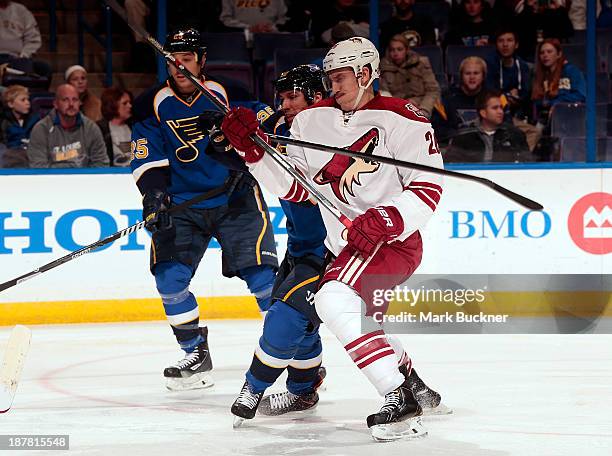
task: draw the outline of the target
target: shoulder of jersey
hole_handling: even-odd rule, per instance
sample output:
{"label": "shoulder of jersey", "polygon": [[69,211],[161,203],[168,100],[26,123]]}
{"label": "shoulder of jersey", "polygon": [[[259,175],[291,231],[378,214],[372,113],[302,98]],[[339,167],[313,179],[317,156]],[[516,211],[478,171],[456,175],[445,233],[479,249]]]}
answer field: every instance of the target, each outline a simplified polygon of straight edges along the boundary
{"label": "shoulder of jersey", "polygon": [[367,105],[366,109],[373,110],[379,110],[390,111],[395,113],[410,120],[423,123],[430,123],[430,121],[424,113],[416,106],[404,99],[392,97],[379,96]]}
{"label": "shoulder of jersey", "polygon": [[154,113],[159,120],[159,108],[163,101],[174,96],[174,91],[168,86],[160,88],[157,92],[154,97],[153,105]]}
{"label": "shoulder of jersey", "polygon": [[211,80],[207,80],[203,83],[207,86],[206,87],[215,92],[219,93],[223,97],[225,102],[227,103],[228,101],[228,96],[226,91],[224,87],[219,83]]}

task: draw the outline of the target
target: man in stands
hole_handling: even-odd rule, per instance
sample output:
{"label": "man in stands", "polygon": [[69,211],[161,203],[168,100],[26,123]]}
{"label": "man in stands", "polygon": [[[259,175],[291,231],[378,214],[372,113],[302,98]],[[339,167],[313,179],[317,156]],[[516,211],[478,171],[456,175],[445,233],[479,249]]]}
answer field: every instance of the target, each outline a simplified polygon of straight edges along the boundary
{"label": "man in stands", "polygon": [[62,84],[57,88],[54,103],[54,109],[44,118],[33,127],[28,150],[29,163],[31,168],[63,168],[104,167],[109,166],[109,159],[106,151],[106,147],[100,130],[94,122],[79,113],[80,104],[78,92],[71,84]]}

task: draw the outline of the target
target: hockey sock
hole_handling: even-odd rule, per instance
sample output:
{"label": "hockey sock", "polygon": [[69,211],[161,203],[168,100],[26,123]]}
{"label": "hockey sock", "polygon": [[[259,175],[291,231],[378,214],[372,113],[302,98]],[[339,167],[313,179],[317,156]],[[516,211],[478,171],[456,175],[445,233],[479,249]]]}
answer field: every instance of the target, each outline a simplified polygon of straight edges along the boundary
{"label": "hockey sock", "polygon": [[274,383],[296,354],[305,334],[309,321],[303,314],[281,301],[275,301],[268,311],[264,323],[263,333],[256,348],[251,365],[246,375],[247,380],[256,392],[261,392]]}
{"label": "hockey sock", "polygon": [[288,370],[287,387],[288,391],[296,395],[301,395],[311,393],[315,390],[315,386],[318,380],[318,373],[321,363],[313,367],[304,369],[297,368],[290,365],[287,369]]}
{"label": "hockey sock", "polygon": [[404,382],[404,376],[399,372],[394,351],[389,343],[383,330],[374,331],[363,335],[361,328],[362,313],[360,296],[346,284],[336,281],[331,281],[324,284],[315,297],[315,304],[317,312],[322,320],[342,344],[351,358],[381,395],[385,395],[396,388]]}
{"label": "hockey sock", "polygon": [[394,351],[397,361],[398,367],[403,366],[401,365],[406,365],[409,374],[412,365],[412,361],[404,349],[402,344],[398,337],[394,335],[387,334],[387,339],[389,343],[392,347]]}
{"label": "hockey sock", "polygon": [[276,274],[275,270],[272,266],[266,265],[259,266],[254,266],[240,270],[238,275],[246,282],[250,291],[255,297],[261,311],[264,312],[268,310],[271,304],[271,295]]}
{"label": "hockey sock", "polygon": [[322,360],[322,346],[320,336],[317,328],[307,333],[300,344],[297,352],[287,367],[288,374],[287,381],[287,388],[291,393],[299,395],[313,392],[316,384],[319,380],[318,373]]}
{"label": "hockey sock", "polygon": [[192,352],[198,344],[204,341],[198,329],[199,321],[199,311],[197,302],[194,295],[188,289],[192,274],[191,268],[181,263],[170,261],[157,264],[154,271],[157,289],[161,297],[165,312],[174,334],[182,349],[188,353]]}

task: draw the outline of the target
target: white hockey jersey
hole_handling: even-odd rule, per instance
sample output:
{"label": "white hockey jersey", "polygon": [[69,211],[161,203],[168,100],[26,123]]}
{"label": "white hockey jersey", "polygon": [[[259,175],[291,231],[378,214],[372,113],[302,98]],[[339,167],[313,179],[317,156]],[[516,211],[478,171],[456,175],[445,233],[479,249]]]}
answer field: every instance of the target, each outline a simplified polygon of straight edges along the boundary
{"label": "white hockey jersey", "polygon": [[[396,239],[403,240],[425,225],[435,210],[442,193],[442,176],[417,170],[412,170],[362,159],[355,159],[340,155],[289,145],[287,149],[287,158],[301,173],[345,215],[352,220],[374,206],[395,206],[404,218],[404,232]],[[325,100],[301,112],[294,118],[291,129],[291,137],[332,146],[345,147],[370,155],[389,157],[439,168],[444,166],[430,122],[416,108],[405,100],[377,95],[373,100],[346,119],[333,98]],[[269,190],[283,199],[301,201],[309,198],[308,193],[285,171],[280,168],[267,153],[259,162],[248,165],[257,180]],[[321,211],[327,231],[326,247],[337,256],[346,244],[342,237],[343,225],[328,211],[322,207]]]}

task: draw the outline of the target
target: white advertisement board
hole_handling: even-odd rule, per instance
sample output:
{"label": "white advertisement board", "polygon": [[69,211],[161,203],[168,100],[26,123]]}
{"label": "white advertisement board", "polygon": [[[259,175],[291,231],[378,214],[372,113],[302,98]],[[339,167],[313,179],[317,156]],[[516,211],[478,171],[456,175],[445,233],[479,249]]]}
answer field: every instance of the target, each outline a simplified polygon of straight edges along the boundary
{"label": "white advertisement board", "polygon": [[[530,212],[484,186],[451,178],[446,179],[444,194],[436,213],[423,232],[424,258],[418,273],[437,274],[611,274],[612,267],[612,169],[534,169],[465,171],[487,178],[543,204],[544,212]],[[45,174],[41,175],[0,175],[0,283],[13,278],[139,221],[141,216],[141,198],[130,174]],[[59,301],[107,300],[158,297],[148,268],[149,234],[141,230],[99,251],[84,256],[0,293],[0,303]],[[219,245],[213,242],[208,250],[192,283],[192,290],[196,296],[248,296],[247,287],[238,279],[226,279],[221,276],[221,259]],[[277,200],[266,193],[278,245],[279,256],[284,255],[286,240],[284,217]]]}

